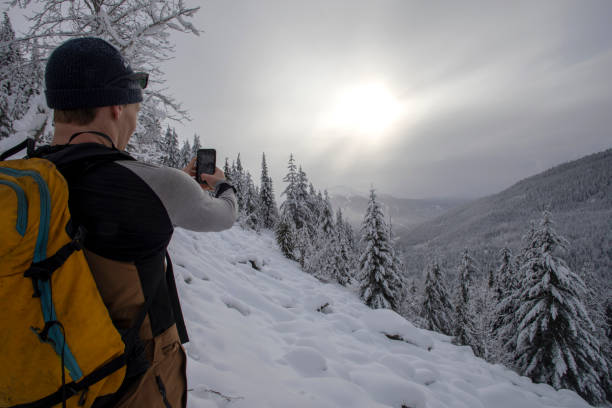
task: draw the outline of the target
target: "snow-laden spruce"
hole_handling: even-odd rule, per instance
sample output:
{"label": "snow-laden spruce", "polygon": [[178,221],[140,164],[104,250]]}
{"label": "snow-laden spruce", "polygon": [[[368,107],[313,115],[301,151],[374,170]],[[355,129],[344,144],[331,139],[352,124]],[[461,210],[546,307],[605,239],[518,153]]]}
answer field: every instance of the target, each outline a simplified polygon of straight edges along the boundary
{"label": "snow-laden spruce", "polygon": [[364,218],[361,233],[362,252],[359,263],[360,294],[365,303],[372,308],[384,308],[399,310],[401,300],[403,296],[404,286],[397,267],[398,263],[393,246],[391,245],[389,232],[380,206],[376,200],[376,194],[372,188],[367,209]]}
{"label": "snow-laden spruce", "polygon": [[273,183],[268,171],[268,167],[266,161],[265,152],[262,156],[260,183],[260,206],[259,219],[262,228],[273,229],[277,224],[279,215],[274,194]]}
{"label": "snow-laden spruce", "polygon": [[449,295],[443,280],[438,262],[433,261],[428,268],[426,274],[423,305],[421,311],[421,316],[426,323],[426,329],[433,330],[447,335],[451,335],[453,331],[453,310]]}
{"label": "snow-laden spruce", "polygon": [[495,360],[508,365],[512,365],[512,358],[516,345],[515,343],[516,331],[514,314],[518,308],[518,285],[517,274],[513,258],[512,253],[508,248],[504,247],[500,252],[501,261],[497,271],[496,291],[497,303],[495,307],[495,320],[492,327],[493,332],[492,334],[496,344],[496,353]]}
{"label": "snow-laden spruce", "polygon": [[536,381],[550,384],[557,389],[564,388],[574,389],[590,402],[596,403],[605,400],[605,391],[602,386],[600,375],[607,372],[606,361],[601,357],[600,345],[595,333],[595,328],[581,300],[586,292],[583,280],[567,267],[566,263],[558,254],[568,246],[567,241],[556,233],[551,220],[549,212],[545,212],[539,227],[531,233],[531,241],[522,257],[518,301],[519,307],[516,314],[517,332],[514,362],[520,372]]}
{"label": "snow-laden spruce", "polygon": [[[280,234],[279,239],[287,242],[285,249],[291,247],[295,247],[295,242],[291,236],[286,233],[291,230],[299,230],[303,226],[308,224],[311,212],[306,199],[308,195],[304,179],[306,174],[300,169],[299,174],[292,153],[288,163],[288,172],[283,181],[288,184],[281,195],[286,198],[280,206],[280,221],[278,227],[277,234]],[[293,257],[293,254],[287,250],[287,254]],[[293,223],[292,227],[286,223]]]}
{"label": "snow-laden spruce", "polygon": [[178,168],[181,163],[181,158],[179,146],[179,141],[178,136],[174,128],[168,126],[165,133],[164,137],[160,140],[161,160],[160,164],[169,167]]}
{"label": "snow-laden spruce", "polygon": [[456,294],[455,305],[454,340],[456,344],[463,345],[468,345],[475,349],[477,342],[475,336],[472,295],[471,294],[474,280],[479,273],[477,269],[475,260],[472,258],[467,249],[464,250],[459,270],[459,287]]}

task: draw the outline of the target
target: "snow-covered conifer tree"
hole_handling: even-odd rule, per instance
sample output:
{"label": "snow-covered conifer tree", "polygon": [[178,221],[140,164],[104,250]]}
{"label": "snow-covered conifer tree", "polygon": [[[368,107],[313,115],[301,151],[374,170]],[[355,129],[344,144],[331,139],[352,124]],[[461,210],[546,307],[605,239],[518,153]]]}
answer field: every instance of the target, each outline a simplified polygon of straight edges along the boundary
{"label": "snow-covered conifer tree", "polygon": [[505,246],[500,252],[500,265],[497,270],[495,281],[495,291],[498,303],[499,302],[511,294],[517,288],[517,279],[511,250]]}
{"label": "snow-covered conifer tree", "polygon": [[612,318],[612,299],[610,296],[612,289],[610,282],[603,282],[595,276],[594,269],[594,264],[591,262],[586,262],[581,269],[579,275],[585,284],[586,290],[586,295],[584,298],[584,303],[588,313],[596,329],[596,335],[600,343],[602,356],[606,361],[608,368],[608,373],[602,373],[602,382],[604,389],[608,390],[607,400],[612,402],[612,334],[610,325]]}
{"label": "snow-covered conifer tree", "polygon": [[348,266],[352,269],[357,269],[358,262],[359,256],[357,245],[357,241],[354,233],[353,228],[348,221],[349,220],[344,220],[343,224],[343,228],[342,228],[346,243],[348,244],[349,252],[350,265]]}
{"label": "snow-covered conifer tree", "polygon": [[197,157],[197,154],[198,150],[202,148],[201,144],[200,137],[197,133],[194,133],[192,145],[191,147],[192,151],[192,157]]}
{"label": "snow-covered conifer tree", "polygon": [[333,212],[328,192],[325,189],[324,193],[324,197],[322,203],[322,209],[320,213],[320,217],[318,223],[319,227],[324,234],[331,237],[333,234],[335,229],[333,216]]}
{"label": "snow-covered conifer tree", "polygon": [[398,271],[394,269],[393,249],[389,240],[389,234],[382,210],[377,202],[374,188],[370,192],[370,198],[362,226],[362,234],[361,241],[365,249],[359,260],[360,272],[360,294],[365,303],[372,308],[389,308],[397,311],[399,307],[402,288],[402,281],[398,275]]}
{"label": "snow-covered conifer tree", "polygon": [[315,232],[312,236],[314,250],[312,253],[309,272],[324,281],[337,280],[337,272],[335,269],[336,264],[335,259],[338,251],[339,242],[334,225],[333,212],[327,191],[325,191],[325,198],[321,198],[321,206],[319,219],[316,223],[316,228]]}
{"label": "snow-covered conifer tree", "polygon": [[307,197],[306,200],[310,213],[310,217],[311,225],[308,226],[313,234],[316,231],[317,225],[321,217],[321,213],[324,205],[323,201],[323,197],[321,193],[316,191],[314,186],[311,181],[309,184]]}
{"label": "snow-covered conifer tree", "polygon": [[281,213],[280,219],[276,227],[275,234],[276,240],[283,255],[289,259],[296,260],[295,253],[297,242],[296,229],[291,216],[287,213]]}
{"label": "snow-covered conifer tree", "polygon": [[241,221],[244,227],[259,231],[261,225],[259,216],[261,213],[259,192],[255,186],[250,173],[247,170],[245,174],[246,184],[246,190],[244,196],[244,205],[241,216]]}
{"label": "snow-covered conifer tree", "polygon": [[[290,154],[288,165],[288,172],[282,180],[288,184],[281,195],[286,197],[280,206],[280,220],[276,228],[276,235],[277,241],[284,255],[290,259],[294,259],[293,251],[296,245],[296,240],[295,230],[299,229],[295,223],[298,204],[297,203],[296,184],[297,186],[297,170],[293,154]],[[292,225],[293,230],[290,229]]]}
{"label": "snow-covered conifer tree", "polygon": [[511,251],[505,247],[500,252],[500,265],[497,270],[495,285],[495,293],[496,299],[494,319],[492,323],[492,334],[495,344],[494,356],[492,356],[493,361],[503,363],[507,365],[512,365],[512,354],[515,348],[516,330],[514,314],[518,308],[518,283],[514,260]]}
{"label": "snow-covered conifer tree", "polygon": [[306,185],[307,181],[306,174],[300,169],[299,173],[292,153],[288,163],[288,172],[283,181],[288,183],[282,194],[286,200],[280,205],[281,217],[289,216],[292,220],[295,226],[299,229],[304,225],[308,225],[308,221],[310,218],[310,209],[308,208],[306,199],[307,195]]}
{"label": "snow-covered conifer tree", "polygon": [[181,148],[179,155],[179,163],[177,167],[182,168],[186,167],[193,158],[192,153],[191,147],[188,140],[185,140]]}
{"label": "snow-covered conifer tree", "polygon": [[178,168],[180,163],[180,153],[178,141],[178,137],[174,129],[168,126],[164,137],[161,143],[161,147],[162,155],[161,160],[162,164],[169,167]]}
{"label": "snow-covered conifer tree", "polygon": [[471,288],[474,282],[477,271],[475,260],[472,258],[467,249],[465,249],[462,256],[462,261],[459,270],[459,287],[456,295],[455,308],[455,316],[454,343],[461,345],[469,345],[477,352],[476,348],[477,344],[475,337],[474,321]]}
{"label": "snow-covered conifer tree", "polygon": [[317,259],[318,261],[317,251],[313,246],[312,239],[306,225],[296,230],[295,239],[295,251],[294,249],[295,258],[305,272],[313,274],[318,266]]}
{"label": "snow-covered conifer tree", "polygon": [[237,191],[236,193],[239,213],[245,208],[245,199],[248,192],[248,187],[245,172],[241,162],[240,154],[239,152],[236,160],[235,164],[232,169],[232,182]]}
{"label": "snow-covered conifer tree", "polygon": [[344,286],[345,286],[351,282],[351,268],[354,263],[351,257],[353,256],[347,237],[344,221],[342,217],[342,213],[340,209],[338,209],[336,215],[335,232],[335,244],[333,261],[333,270],[332,277],[339,283]]}
{"label": "snow-covered conifer tree", "polygon": [[427,328],[427,322],[422,317],[422,309],[424,301],[424,289],[420,289],[419,282],[414,277],[407,279],[406,286],[406,294],[405,299],[401,306],[401,315],[417,326],[423,328]]}
{"label": "snow-covered conifer tree", "polygon": [[494,321],[496,320],[495,309],[497,302],[497,297],[495,291],[496,286],[494,274],[491,268],[488,274],[488,279],[481,279],[476,281],[472,287],[473,299],[472,297],[475,345],[474,349],[478,356],[490,361],[497,358],[498,352],[493,330]]}
{"label": "snow-covered conifer tree", "polygon": [[405,276],[405,266],[402,260],[401,249],[397,243],[398,239],[393,233],[393,229],[391,217],[389,217],[388,229],[389,237],[389,242],[390,242],[392,251],[393,269],[397,271],[397,275],[400,280],[401,287],[398,291],[399,299],[400,302],[404,302],[405,298],[407,294],[405,291],[406,287]]}
{"label": "snow-covered conifer tree", "polygon": [[306,172],[299,165],[295,187],[296,209],[295,219],[296,225],[308,225],[311,233],[317,228],[315,228],[316,220],[313,218],[311,210],[308,204],[308,185],[309,183]]}
{"label": "snow-covered conifer tree", "polygon": [[265,152],[262,156],[261,174],[260,185],[260,215],[261,223],[263,228],[272,229],[276,224],[278,220],[278,211],[274,195],[272,180],[268,173]]}
{"label": "snow-covered conifer tree", "polygon": [[451,335],[453,331],[453,326],[452,322],[453,316],[453,309],[450,301],[450,297],[443,280],[438,262],[432,261],[428,267],[426,274],[424,296],[421,312],[421,316],[426,323],[426,329],[437,331],[447,335]]}
{"label": "snow-covered conifer tree", "polygon": [[520,273],[520,284],[519,307],[516,314],[517,328],[516,348],[514,354],[514,361],[521,374],[528,376],[536,382],[545,382],[557,389],[566,388],[574,390],[591,403],[597,403],[605,400],[605,392],[601,379],[602,373],[607,372],[607,365],[601,354],[600,345],[595,332],[595,328],[581,300],[586,295],[586,288],[581,278],[570,270],[560,255],[569,245],[565,239],[555,232],[549,211],[545,211],[539,227],[531,236],[531,241],[522,257],[522,263]]}
{"label": "snow-covered conifer tree", "polygon": [[228,158],[226,156],[224,165],[223,170],[225,177],[228,182],[228,183],[233,184],[232,168],[229,164]]}

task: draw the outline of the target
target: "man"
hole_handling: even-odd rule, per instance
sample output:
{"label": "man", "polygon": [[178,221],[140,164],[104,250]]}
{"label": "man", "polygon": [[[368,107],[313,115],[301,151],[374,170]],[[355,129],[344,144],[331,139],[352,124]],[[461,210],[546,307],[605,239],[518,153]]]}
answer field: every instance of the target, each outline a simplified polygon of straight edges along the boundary
{"label": "man", "polygon": [[[55,133],[51,150],[45,157],[55,163],[68,182],[70,198],[69,203],[73,223],[86,229],[85,254],[102,297],[116,326],[123,331],[133,326],[146,300],[151,298],[152,302],[138,335],[145,348],[138,361],[128,364],[128,375],[117,394],[97,398],[93,407],[186,407],[186,357],[181,344],[188,340],[169,259],[166,250],[175,225],[197,231],[218,231],[232,227],[236,217],[236,200],[233,187],[225,181],[223,173],[218,167],[213,175],[199,175],[205,184],[195,182],[194,159],[184,171],[137,162],[123,151],[136,127],[142,92],[148,79],[148,74],[134,72],[118,51],[106,41],[96,38],[78,38],[67,41],[54,50],[47,63],[45,75],[47,105],[54,110]],[[207,190],[214,191],[213,198]]]}

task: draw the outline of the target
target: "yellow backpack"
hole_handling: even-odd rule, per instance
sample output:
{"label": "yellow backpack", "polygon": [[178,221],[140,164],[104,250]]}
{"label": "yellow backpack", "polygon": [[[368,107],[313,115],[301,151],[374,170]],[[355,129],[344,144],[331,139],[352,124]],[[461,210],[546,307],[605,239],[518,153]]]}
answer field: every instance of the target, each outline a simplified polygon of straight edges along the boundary
{"label": "yellow backpack", "polygon": [[[126,376],[126,361],[131,352],[130,342],[117,331],[102,300],[81,248],[85,231],[72,225],[68,207],[68,189],[65,179],[50,161],[38,158],[0,161],[0,407],[91,407],[96,397],[116,393]],[[149,300],[137,320],[138,328],[150,304]],[[129,336],[138,331],[129,329]],[[33,152],[33,143],[27,150]],[[7,154],[2,154],[0,160],[4,160]]]}

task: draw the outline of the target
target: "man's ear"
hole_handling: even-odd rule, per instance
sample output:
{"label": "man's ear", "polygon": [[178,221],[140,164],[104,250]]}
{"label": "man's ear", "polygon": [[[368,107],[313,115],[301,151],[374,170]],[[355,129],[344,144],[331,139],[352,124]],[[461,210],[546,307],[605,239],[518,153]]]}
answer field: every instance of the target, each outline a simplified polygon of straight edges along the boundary
{"label": "man's ear", "polygon": [[111,107],[110,105],[111,115],[114,120],[119,119],[123,112],[124,106],[125,105],[112,105]]}

